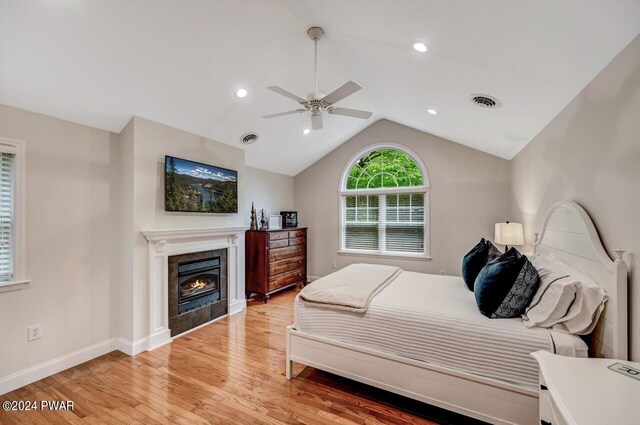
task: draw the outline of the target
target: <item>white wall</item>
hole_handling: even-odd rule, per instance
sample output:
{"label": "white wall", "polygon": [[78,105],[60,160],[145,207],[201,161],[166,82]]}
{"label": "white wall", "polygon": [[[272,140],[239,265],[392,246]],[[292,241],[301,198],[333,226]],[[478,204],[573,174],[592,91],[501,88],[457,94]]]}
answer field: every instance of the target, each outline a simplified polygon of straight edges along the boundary
{"label": "white wall", "polygon": [[[0,136],[24,141],[26,145],[26,273],[32,284],[25,289],[0,293],[0,379],[13,373],[109,339],[110,335],[110,269],[109,256],[113,230],[110,206],[110,133],[104,131],[26,111],[0,105]],[[42,323],[43,339],[27,342],[27,326]]]}
{"label": "white wall", "polygon": [[[459,275],[462,257],[483,237],[493,238],[493,223],[509,219],[509,166],[508,161],[420,131],[386,120],[376,122],[294,177],[295,206],[299,213],[300,224],[308,227],[309,272],[310,276],[322,276],[331,272],[330,263],[335,260],[338,268],[357,262],[372,262],[386,264],[395,264],[407,270],[436,273],[442,270],[447,274]],[[419,155],[428,170],[431,184],[430,195],[430,241],[432,261],[387,259],[379,257],[365,257],[337,254],[339,241],[339,202],[338,191],[342,172],[354,155],[368,145],[389,142],[401,144]]]}
{"label": "white wall", "polygon": [[[267,215],[280,213],[280,211],[293,210],[294,206],[294,179],[293,177],[251,167],[245,167],[245,193],[246,205],[250,208],[253,201],[259,218],[259,210],[264,208]],[[247,211],[243,211],[243,221],[245,225],[250,225],[250,215]]]}
{"label": "white wall", "polygon": [[576,201],[586,209],[594,221],[607,250],[613,258],[613,248],[622,248],[631,252],[624,257],[630,267],[630,337],[631,357],[640,362],[640,293],[638,267],[640,248],[640,37],[636,37],[539,135],[512,160],[512,209],[516,218],[523,221],[528,243],[532,244],[533,232],[540,230],[546,212],[553,203],[564,199]]}

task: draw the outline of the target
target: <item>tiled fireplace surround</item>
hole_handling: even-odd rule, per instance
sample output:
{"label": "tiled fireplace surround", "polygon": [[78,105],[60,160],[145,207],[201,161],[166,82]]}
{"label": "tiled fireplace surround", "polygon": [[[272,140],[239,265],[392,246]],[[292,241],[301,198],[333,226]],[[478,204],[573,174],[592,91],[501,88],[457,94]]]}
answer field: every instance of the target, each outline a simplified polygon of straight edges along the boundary
{"label": "tiled fireplace surround", "polygon": [[[221,249],[169,256],[168,259],[168,304],[169,326],[172,337],[202,325],[227,314],[228,309],[227,300],[227,249]],[[179,303],[180,281],[180,274],[179,269],[186,263],[192,262],[212,260],[220,264],[216,267],[219,271],[217,292],[220,298],[215,302],[209,299],[204,300],[205,305],[190,308],[186,311],[182,311]],[[209,298],[215,298],[216,293],[212,293]],[[201,299],[198,299],[194,302],[199,303]]]}
{"label": "tiled fireplace surround", "polygon": [[[217,250],[226,250],[227,278],[226,311],[231,315],[246,309],[246,301],[244,295],[244,233],[247,227],[211,228],[203,228],[154,230],[143,230],[142,233],[148,242],[149,271],[149,333],[147,350],[152,350],[167,343],[171,342],[171,332],[169,326],[169,257],[186,254]],[[211,315],[209,320],[203,322],[204,318],[195,317],[196,326],[211,321]],[[206,310],[196,314],[204,314]]]}

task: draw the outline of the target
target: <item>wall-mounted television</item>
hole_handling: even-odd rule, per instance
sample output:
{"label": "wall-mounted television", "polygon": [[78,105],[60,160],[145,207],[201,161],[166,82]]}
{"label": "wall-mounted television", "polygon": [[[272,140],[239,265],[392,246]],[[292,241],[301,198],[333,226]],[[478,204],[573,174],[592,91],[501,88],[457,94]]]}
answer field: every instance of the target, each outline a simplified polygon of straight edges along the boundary
{"label": "wall-mounted television", "polygon": [[169,212],[179,212],[232,214],[237,212],[238,199],[237,190],[238,176],[236,171],[171,156],[165,156],[165,210]]}

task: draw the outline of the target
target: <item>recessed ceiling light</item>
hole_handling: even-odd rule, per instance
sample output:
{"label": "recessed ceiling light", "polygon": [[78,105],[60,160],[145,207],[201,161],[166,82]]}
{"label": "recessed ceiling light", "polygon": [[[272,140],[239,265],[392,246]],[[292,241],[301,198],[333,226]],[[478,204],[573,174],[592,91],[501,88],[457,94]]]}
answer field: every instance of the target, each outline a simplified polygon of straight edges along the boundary
{"label": "recessed ceiling light", "polygon": [[307,128],[303,130],[303,134],[306,135],[310,133],[312,131],[308,128]]}
{"label": "recessed ceiling light", "polygon": [[248,93],[246,89],[245,89],[242,88],[237,90],[236,94],[238,98],[244,98]]}
{"label": "recessed ceiling light", "polygon": [[428,47],[425,43],[421,42],[414,42],[413,47],[415,50],[421,53],[427,52],[428,51]]}
{"label": "recessed ceiling light", "polygon": [[432,108],[428,108],[430,109],[427,109],[427,111],[429,114],[436,115],[438,114],[438,111]]}

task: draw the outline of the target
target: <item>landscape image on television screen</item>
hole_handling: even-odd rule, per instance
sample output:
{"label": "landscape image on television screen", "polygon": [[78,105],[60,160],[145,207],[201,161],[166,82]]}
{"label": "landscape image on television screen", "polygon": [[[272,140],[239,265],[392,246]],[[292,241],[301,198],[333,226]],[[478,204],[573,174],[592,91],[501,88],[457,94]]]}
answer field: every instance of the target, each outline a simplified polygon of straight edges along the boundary
{"label": "landscape image on television screen", "polygon": [[165,156],[165,210],[173,212],[231,213],[237,213],[237,171],[217,167],[170,156]]}

